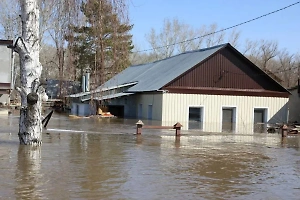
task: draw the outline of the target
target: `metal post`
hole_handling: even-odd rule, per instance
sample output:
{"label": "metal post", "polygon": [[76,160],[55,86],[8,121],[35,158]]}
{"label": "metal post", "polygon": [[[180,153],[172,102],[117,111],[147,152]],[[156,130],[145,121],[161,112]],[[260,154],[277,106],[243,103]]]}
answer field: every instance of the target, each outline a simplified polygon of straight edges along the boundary
{"label": "metal post", "polygon": [[287,137],[288,132],[288,128],[287,125],[284,124],[281,128],[281,131],[282,137]]}
{"label": "metal post", "polygon": [[175,128],[175,134],[176,136],[180,136],[181,132],[181,128],[182,126],[178,121],[173,127],[174,130]]}
{"label": "metal post", "polygon": [[142,128],[144,124],[140,119],[136,124],[137,128],[136,126],[136,134],[139,135],[142,133]]}

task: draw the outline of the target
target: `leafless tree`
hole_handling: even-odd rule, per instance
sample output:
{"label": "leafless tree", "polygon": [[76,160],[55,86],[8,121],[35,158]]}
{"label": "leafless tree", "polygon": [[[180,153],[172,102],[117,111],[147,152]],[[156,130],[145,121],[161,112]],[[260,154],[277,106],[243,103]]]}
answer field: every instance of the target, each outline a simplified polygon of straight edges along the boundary
{"label": "leafless tree", "polygon": [[44,89],[40,84],[40,78],[42,70],[42,66],[39,60],[39,52],[40,46],[39,39],[39,4],[37,0],[24,0],[20,2],[21,4],[21,16],[22,26],[22,34],[15,42],[13,49],[19,54],[20,60],[21,87],[17,88],[20,93],[21,99],[21,105],[19,125],[19,133],[18,133],[20,144],[25,144],[40,145],[42,141],[42,132],[41,109],[41,104],[42,100],[47,100],[47,96]]}
{"label": "leafless tree", "polygon": [[211,25],[210,25],[206,32],[207,37],[206,35],[205,39],[206,47],[210,47],[220,44],[224,43],[225,33],[225,32],[214,33],[218,30],[218,26],[217,24],[213,24]]}
{"label": "leafless tree", "polygon": [[179,32],[182,30],[179,28],[185,24],[180,24],[180,22],[176,18],[171,21],[170,19],[165,19],[163,23],[163,27],[159,33],[156,33],[155,29],[153,28],[151,29],[149,34],[145,36],[147,40],[148,41],[153,49],[155,54],[157,55],[157,59],[160,59],[169,57],[173,55],[176,49],[175,44],[179,41],[178,36],[178,35],[182,34]]}
{"label": "leafless tree", "polygon": [[264,70],[267,70],[268,66],[270,60],[278,55],[278,42],[276,41],[261,40],[259,43],[260,44],[259,48],[261,64],[261,68]]}
{"label": "leafless tree", "polygon": [[254,41],[246,40],[245,47],[243,51],[243,54],[249,58],[252,62],[261,68],[266,71],[268,69],[272,69],[272,59],[276,59],[275,58],[278,54],[278,42],[274,41],[264,40],[260,40]]}
{"label": "leafless tree", "polygon": [[296,65],[296,61],[294,58],[295,55],[291,54],[285,49],[284,49],[278,53],[278,62],[279,68],[277,69],[279,73],[277,74],[280,75],[282,77],[284,85],[288,88],[295,85],[297,82],[298,74],[298,70]]}
{"label": "leafless tree", "polygon": [[41,75],[41,79],[57,79],[59,76],[59,69],[57,65],[56,58],[56,48],[53,46],[48,44],[44,44],[43,47],[40,52],[40,62],[41,62],[43,66],[43,70]]}
{"label": "leafless tree", "polygon": [[236,29],[233,29],[229,35],[228,38],[228,43],[230,43],[233,47],[238,48],[239,46],[239,42],[241,34],[241,32]]}
{"label": "leafless tree", "polygon": [[155,55],[157,60],[169,57],[179,53],[182,53],[187,51],[199,49],[207,47],[211,47],[217,45],[227,42],[231,42],[233,46],[237,46],[240,36],[240,32],[235,29],[226,37],[226,32],[219,32],[217,24],[213,24],[209,26],[202,26],[198,29],[194,29],[189,25],[185,23],[180,21],[176,18],[172,19],[165,19],[163,25],[162,29],[158,32],[153,28],[151,28],[150,33],[146,35],[146,39],[149,43]]}
{"label": "leafless tree", "polygon": [[1,1],[0,2],[0,26],[2,26],[2,31],[0,32],[2,37],[9,40],[14,40],[21,32],[21,21],[19,16],[20,4],[19,6],[18,0],[3,0]]}
{"label": "leafless tree", "polygon": [[[65,74],[64,74],[66,70],[65,67],[66,50],[67,46],[66,35],[70,35],[70,25],[75,23],[79,23],[83,20],[79,19],[80,5],[81,0],[67,0],[63,1],[59,0],[51,0],[53,1],[48,1],[48,5],[44,7],[50,7],[50,14],[48,20],[48,24],[47,33],[49,34],[52,41],[55,47],[56,51],[55,59],[51,61],[58,69],[59,74],[58,78],[59,80],[59,95],[61,98],[63,89],[62,86],[62,82],[65,78],[65,75],[71,76],[75,80],[74,73],[70,73],[75,69],[68,69],[69,73]],[[69,62],[69,68],[73,67],[71,66],[72,62]]]}
{"label": "leafless tree", "polygon": [[[204,36],[206,33],[206,26],[201,26],[200,28],[195,30],[195,35],[190,37],[191,38],[187,38],[191,40],[190,49],[188,50],[194,50],[203,48],[203,42],[205,37],[201,37]],[[194,39],[195,38],[197,39]]]}

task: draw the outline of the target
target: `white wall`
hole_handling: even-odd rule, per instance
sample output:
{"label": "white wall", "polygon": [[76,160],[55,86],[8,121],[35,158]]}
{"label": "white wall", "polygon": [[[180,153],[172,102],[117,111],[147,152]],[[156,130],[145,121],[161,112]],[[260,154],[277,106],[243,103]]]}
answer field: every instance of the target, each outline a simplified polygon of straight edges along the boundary
{"label": "white wall", "polygon": [[[162,98],[163,94],[161,93],[154,93],[152,94],[141,94],[136,96],[136,114],[137,118],[142,119],[148,119],[148,111],[149,105],[152,105],[152,120],[159,121],[163,120],[162,119]],[[142,108],[142,116],[140,117],[138,116],[140,104],[141,104]]]}
{"label": "white wall", "polygon": [[183,126],[183,130],[188,130],[188,114],[189,106],[202,106],[204,109],[203,126],[203,131],[210,132],[220,132],[222,128],[222,107],[234,107],[236,110],[236,122],[235,133],[253,133],[254,113],[254,108],[263,108],[267,110],[267,122],[270,123],[286,122],[288,109],[287,106],[288,98],[264,97],[236,96],[214,95],[188,94],[178,94],[164,93],[162,103],[162,125],[167,125],[167,126],[180,122]]}

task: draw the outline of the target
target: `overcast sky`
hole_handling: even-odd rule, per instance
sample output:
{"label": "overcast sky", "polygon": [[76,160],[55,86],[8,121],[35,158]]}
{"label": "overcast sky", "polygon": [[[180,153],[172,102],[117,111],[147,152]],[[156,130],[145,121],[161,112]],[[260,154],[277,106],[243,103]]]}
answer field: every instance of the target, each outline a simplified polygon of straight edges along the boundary
{"label": "overcast sky", "polygon": [[[132,31],[134,44],[138,46],[142,50],[150,48],[144,36],[149,33],[152,27],[158,31],[162,28],[164,19],[171,19],[176,18],[196,29],[200,28],[203,25],[209,25],[216,23],[221,28],[226,28],[263,15],[282,8],[299,1],[296,0],[129,0],[129,13],[131,22],[134,26]],[[241,32],[241,37],[240,42],[243,43],[246,39],[255,40],[265,39],[278,41],[280,49],[286,48],[291,53],[300,53],[300,3],[289,8],[251,22],[240,26],[236,29]]]}

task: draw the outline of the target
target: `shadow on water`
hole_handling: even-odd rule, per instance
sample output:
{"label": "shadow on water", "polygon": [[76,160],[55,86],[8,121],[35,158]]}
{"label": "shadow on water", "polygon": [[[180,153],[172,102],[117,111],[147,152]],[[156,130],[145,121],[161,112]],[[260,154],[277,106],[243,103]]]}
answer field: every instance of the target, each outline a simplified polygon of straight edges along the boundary
{"label": "shadow on water", "polygon": [[296,199],[300,191],[300,187],[294,184],[299,180],[300,169],[299,155],[300,137],[290,137],[282,139],[278,134],[252,134],[248,135],[207,133],[183,131],[181,137],[175,137],[174,130],[143,130],[142,135],[135,135],[135,119],[96,119],[92,118],[78,119],[71,119],[67,116],[55,114],[49,123],[48,128],[43,134],[43,145],[37,148],[18,145],[18,138],[16,133],[10,133],[5,130],[14,130],[17,118],[1,120],[0,124],[5,124],[0,129],[0,171],[2,175],[0,183],[0,199],[18,199]]}

